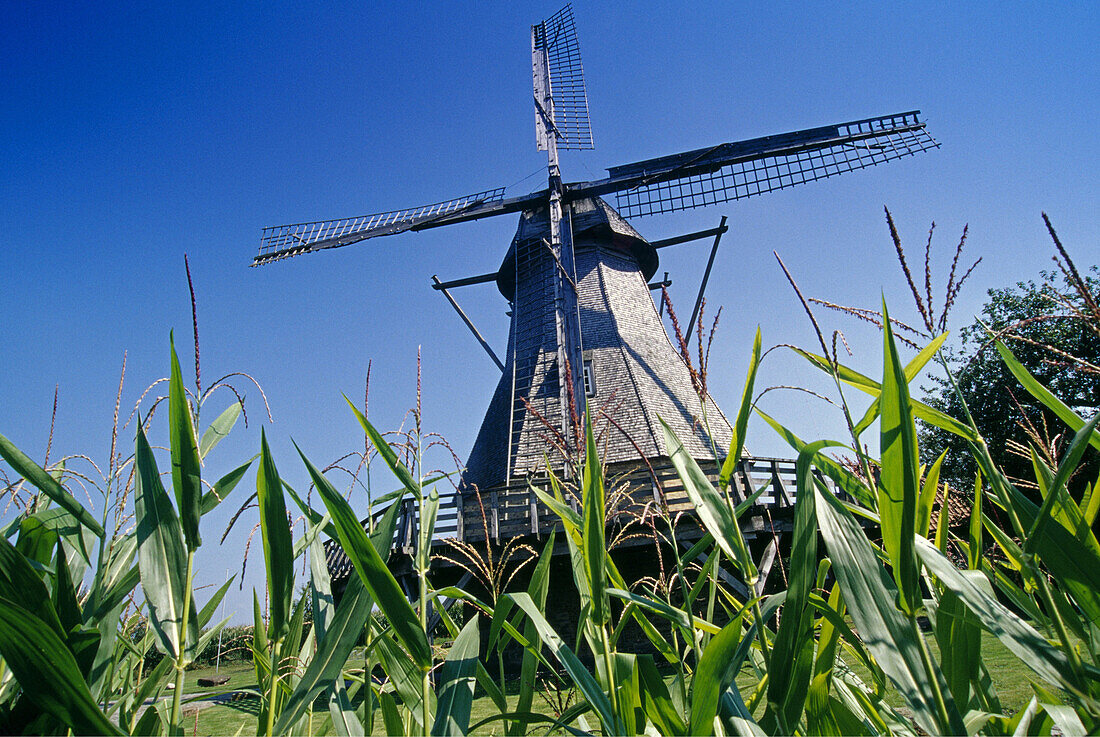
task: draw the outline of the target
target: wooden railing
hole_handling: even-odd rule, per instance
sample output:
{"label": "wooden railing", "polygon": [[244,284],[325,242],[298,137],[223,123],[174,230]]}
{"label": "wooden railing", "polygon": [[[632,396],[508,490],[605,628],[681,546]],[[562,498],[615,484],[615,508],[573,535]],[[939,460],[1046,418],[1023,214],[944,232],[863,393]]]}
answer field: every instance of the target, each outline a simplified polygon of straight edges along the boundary
{"label": "wooden railing", "polygon": [[[442,544],[446,537],[471,542],[489,541],[496,545],[516,537],[545,535],[561,525],[557,515],[537,499],[532,484],[551,493],[548,479],[517,480],[479,493],[472,491],[454,492],[441,499],[433,534],[434,544]],[[666,505],[670,515],[693,511],[694,507],[671,463],[652,466],[609,468],[605,485],[608,509],[621,518],[630,518]],[[744,459],[737,465],[730,487],[735,502],[742,502],[758,490],[763,490],[743,519],[748,525],[761,524],[760,515],[765,509],[774,515],[793,507],[796,497],[796,463],[793,459],[757,458]],[[417,545],[418,509],[416,500],[406,498],[399,516],[394,541],[394,549],[411,556]],[[334,578],[350,573],[351,565],[334,540],[325,545],[330,569]],[[712,484],[717,486],[719,467],[712,463],[702,466]],[[575,511],[580,511],[580,500],[566,485],[565,500]],[[832,480],[819,476],[831,490],[836,491]],[[387,509],[383,508],[372,515],[376,522]]]}
{"label": "wooden railing", "polygon": [[[520,536],[546,534],[559,525],[558,516],[540,502],[532,488],[533,484],[550,493],[548,480],[533,479],[529,481],[520,480],[481,492],[465,491],[455,495],[455,534],[461,539],[473,542],[488,539],[496,543]],[[638,516],[649,506],[665,504],[672,515],[694,509],[673,466],[667,462],[652,468],[608,469],[606,488],[609,509],[625,517]],[[742,459],[735,471],[730,487],[736,502],[741,502],[763,487],[754,507],[773,510],[793,507],[796,493],[796,462],[792,459],[770,458]],[[712,484],[717,486],[719,467],[712,462],[703,467]],[[579,511],[580,501],[575,494],[565,491],[565,500],[573,509]],[[825,482],[832,488],[831,480]]]}

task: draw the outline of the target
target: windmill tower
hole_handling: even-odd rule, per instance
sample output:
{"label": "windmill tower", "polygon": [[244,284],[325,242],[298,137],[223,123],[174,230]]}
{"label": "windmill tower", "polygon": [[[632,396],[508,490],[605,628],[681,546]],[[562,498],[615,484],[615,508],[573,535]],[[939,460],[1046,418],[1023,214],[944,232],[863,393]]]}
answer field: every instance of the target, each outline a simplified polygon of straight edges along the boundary
{"label": "windmill tower", "polygon": [[[712,235],[716,243],[726,226],[654,244],[647,241],[624,219],[730,202],[908,156],[938,146],[915,111],[713,146],[610,168],[605,179],[570,183],[562,180],[558,149],[589,149],[594,146],[573,11],[568,6],[530,29],[537,147],[547,152],[547,187],[526,195],[507,196],[503,187],[415,208],[351,218],[265,228],[255,266],[310,252],[348,245],[375,237],[428,229],[502,214],[519,214],[519,226],[498,272],[434,285],[456,305],[449,289],[493,280],[510,305],[511,325],[505,361],[500,361],[467,319],[467,323],[503,372],[468,460],[457,501],[457,534],[473,540],[487,533],[497,539],[540,532],[548,515],[528,489],[527,479],[544,469],[549,442],[575,452],[575,421],[588,409],[598,408],[611,418],[603,461],[615,467],[645,459],[656,468],[669,458],[657,417],[671,424],[691,455],[713,466],[728,446],[731,432],[728,421],[709,399],[700,400],[687,369],[670,342],[646,284],[658,270],[658,247]],[[487,504],[491,523],[472,518]],[[638,478],[636,493],[645,495],[651,482]],[[614,209],[602,197],[615,194]]]}

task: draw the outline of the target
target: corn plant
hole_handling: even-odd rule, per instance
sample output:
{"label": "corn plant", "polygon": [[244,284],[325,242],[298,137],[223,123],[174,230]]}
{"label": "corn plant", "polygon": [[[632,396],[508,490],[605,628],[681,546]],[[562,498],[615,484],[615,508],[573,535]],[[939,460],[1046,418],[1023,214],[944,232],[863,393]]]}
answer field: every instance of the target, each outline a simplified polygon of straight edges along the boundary
{"label": "corn plant", "polygon": [[[187,663],[217,634],[218,624],[200,636],[228,587],[228,582],[199,610],[194,600],[191,583],[193,553],[201,543],[198,521],[234,489],[250,464],[245,463],[208,488],[201,481],[201,459],[228,433],[240,412],[236,404],[218,417],[198,441],[191,407],[184,390],[177,356],[172,346],[169,386],[170,451],[176,507],[165,490],[142,423],[138,423],[134,456],[121,464],[112,460],[111,483],[124,478],[120,471],[132,462],[136,529],[107,531],[107,504],[99,521],[60,483],[60,475],[39,466],[1,435],[0,456],[40,494],[40,499],[6,529],[0,547],[4,562],[0,576],[0,683],[0,722],[5,733],[73,731],[79,733],[161,732],[182,729],[180,706]],[[134,644],[118,625],[138,583],[142,585],[149,625],[143,638]],[[171,677],[174,687],[170,710],[143,709],[145,699],[157,696]],[[149,672],[141,672],[146,652],[154,645],[168,656]],[[93,576],[87,592],[77,593],[89,567]],[[121,509],[128,491],[115,503]]]}

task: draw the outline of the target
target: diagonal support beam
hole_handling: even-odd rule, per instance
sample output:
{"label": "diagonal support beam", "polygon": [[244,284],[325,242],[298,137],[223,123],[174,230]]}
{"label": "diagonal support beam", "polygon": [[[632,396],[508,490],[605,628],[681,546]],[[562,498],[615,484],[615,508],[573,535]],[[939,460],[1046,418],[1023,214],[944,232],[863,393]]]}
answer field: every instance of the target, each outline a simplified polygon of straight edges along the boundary
{"label": "diagonal support beam", "polygon": [[723,215],[719,226],[715,231],[715,237],[697,297],[688,326],[687,339],[689,342],[694,332],[695,322],[699,314],[707,285],[722,235],[727,230],[726,223],[727,217]]}
{"label": "diagonal support beam", "polygon": [[433,275],[432,279],[434,288],[441,292],[447,299],[482,347],[497,366],[502,373],[504,372],[504,365],[500,360],[469,318],[461,308],[449,292],[439,280],[437,276]]}

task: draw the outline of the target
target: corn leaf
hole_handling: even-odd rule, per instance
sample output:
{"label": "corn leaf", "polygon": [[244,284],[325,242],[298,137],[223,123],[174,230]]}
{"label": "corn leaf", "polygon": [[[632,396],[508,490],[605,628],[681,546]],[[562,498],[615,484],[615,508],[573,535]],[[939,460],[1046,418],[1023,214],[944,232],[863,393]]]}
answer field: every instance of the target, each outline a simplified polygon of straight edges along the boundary
{"label": "corn leaf", "polygon": [[[322,545],[316,537],[311,545],[312,596],[314,604],[314,624],[317,633],[318,647],[279,716],[275,729],[275,733],[285,733],[305,715],[313,702],[326,688],[330,688],[329,710],[335,725],[342,734],[362,734],[362,724],[356,720],[343,683],[342,670],[357,643],[373,607],[371,596],[358,578],[350,579],[339,606],[333,608],[329,576]],[[383,517],[376,532],[369,540],[380,554],[388,555],[396,520],[396,507],[391,507]]]}
{"label": "corn leaf", "polygon": [[[538,663],[537,657],[540,644],[534,623],[529,620],[525,623],[524,633],[527,640],[532,643],[534,652],[525,648],[522,659],[519,689],[516,711],[521,713],[530,712],[534,701],[535,681]],[[527,591],[533,602],[541,609],[545,609],[549,587],[549,568],[553,554],[557,531],[553,529],[531,575]],[[520,718],[508,724],[507,734],[511,737],[517,737],[526,733],[527,722]]]}
{"label": "corn leaf", "polygon": [[623,734],[623,727],[619,722],[608,698],[595,679],[573,652],[561,639],[545,619],[528,594],[524,593],[509,594],[512,599],[527,615],[534,624],[540,638],[567,672],[581,693],[597,714],[606,732],[613,734]]}
{"label": "corn leaf", "polygon": [[742,640],[742,616],[738,615],[735,619],[723,627],[719,633],[713,637],[704,650],[699,662],[692,681],[692,688],[690,718],[690,734],[696,735],[709,733],[718,709],[720,696],[732,683],[740,664],[735,669],[733,654]]}
{"label": "corn leaf", "polygon": [[884,359],[880,423],[881,473],[878,488],[878,509],[880,517],[883,545],[889,557],[895,582],[898,588],[900,608],[909,615],[915,614],[921,605],[918,570],[913,545],[916,528],[918,499],[920,495],[919,478],[920,474],[915,425],[911,412],[907,381],[901,365],[886,306],[884,301]]}
{"label": "corn leaf", "polygon": [[737,463],[741,456],[747,431],[748,420],[751,412],[754,393],[754,385],[757,372],[761,359],[762,338],[759,326],[755,335],[749,368],[728,451],[720,471],[719,482],[719,488],[725,490],[729,485]]}
{"label": "corn leaf", "polygon": [[916,548],[922,562],[941,584],[953,591],[980,621],[983,627],[1000,639],[1004,645],[1040,676],[1049,682],[1067,688],[1080,688],[1070,678],[1070,669],[1068,661],[1063,653],[1049,644],[1042,635],[996,600],[991,591],[977,583],[988,583],[983,574],[959,571],[942,553],[925,540],[917,539]]}
{"label": "corn leaf", "polygon": [[198,627],[194,617],[188,617],[188,632],[181,632],[186,583],[186,552],[183,531],[169,497],[161,482],[156,463],[142,427],[139,422],[135,455],[135,504],[137,543],[140,579],[159,648],[171,659],[178,660],[184,648],[191,653],[198,638]]}
{"label": "corn leaf", "polygon": [[[1081,430],[1086,424],[1085,420],[1064,403],[1033,377],[1003,342],[997,341],[995,345],[1003,361],[1008,369],[1024,388],[1057,416],[1067,425],[1076,432]],[[1088,436],[1088,443],[1094,448],[1100,451],[1100,433],[1093,429]]]}
{"label": "corn leaf", "polygon": [[349,399],[344,397],[370,441],[385,463],[406,488],[416,499],[420,498],[422,491],[420,484],[405,465],[401,463],[397,456],[385,439]]}
{"label": "corn leaf", "polygon": [[174,346],[174,342],[170,337],[171,349],[171,368],[169,392],[169,416],[172,469],[172,481],[185,540],[189,550],[196,550],[201,544],[199,529],[202,501],[201,462],[196,442],[190,406],[184,390],[178,358]]}
{"label": "corn leaf", "polygon": [[807,599],[814,586],[818,555],[818,536],[815,505],[814,483],[810,472],[815,458],[824,447],[841,445],[830,441],[817,441],[806,446],[799,454],[796,464],[797,494],[787,599],[771,651],[767,697],[770,716],[775,719],[781,731],[792,734],[804,709],[813,664],[814,646],[812,609]]}
{"label": "corn leaf", "polygon": [[[815,465],[837,484],[839,489],[868,509],[873,511],[876,506],[876,501],[863,481],[857,477],[834,460],[826,456],[818,456]],[[807,443],[777,421],[758,409],[757,414],[763,418],[771,427],[799,453],[806,447]]]}
{"label": "corn leaf", "polygon": [[478,617],[471,617],[453,642],[440,674],[435,716],[431,735],[465,735],[468,729],[474,690],[476,667],[478,662],[479,640]]}
{"label": "corn leaf", "polygon": [[293,558],[293,546],[282,489],[282,485],[263,430],[261,430],[261,444],[260,465],[257,472],[256,482],[261,531],[269,593],[269,614],[268,635],[271,639],[280,640],[288,633],[294,588]]}
{"label": "corn leaf", "polygon": [[[1049,520],[1057,511],[1065,516],[1065,527],[1070,533],[1087,532],[1090,538],[1092,533],[1084,524],[1079,509],[1066,492],[1066,484],[1070,476],[1077,468],[1100,420],[1100,411],[1090,421],[1078,429],[1059,465],[1057,473],[1050,482],[1043,504],[1031,527],[1023,546],[1025,553],[1033,552],[1044,531]],[[1096,546],[1096,541],[1093,536],[1091,540],[1094,553],[1100,553],[1100,547]],[[1079,541],[1083,546],[1088,538],[1082,535]],[[1044,480],[1040,477],[1040,484]]]}
{"label": "corn leaf", "polygon": [[0,538],[0,597],[7,599],[13,604],[32,613],[59,637],[64,639],[68,628],[64,627],[51,600],[50,592],[43,580],[12,544],[5,539]]}
{"label": "corn leaf", "polygon": [[[393,638],[390,632],[378,638],[376,647],[385,671],[391,680],[405,707],[420,727],[420,733],[427,733],[429,728],[421,724],[423,711],[423,694],[421,690],[421,671],[413,659]],[[434,713],[436,706],[435,692],[429,691],[429,713]]]}
{"label": "corn leaf", "polygon": [[394,697],[388,692],[382,692],[379,697],[380,708],[381,708],[385,733],[392,736],[400,736],[405,734],[405,730]]}
{"label": "corn leaf", "polygon": [[357,579],[351,579],[346,591],[313,656],[276,721],[275,734],[286,734],[294,724],[306,714],[314,701],[323,691],[338,681],[342,687],[342,670],[360,637],[373,605],[370,595]]}
{"label": "corn leaf", "polygon": [[240,402],[235,401],[226,408],[204,431],[199,443],[199,456],[205,459],[209,452],[229,434],[241,414],[242,408]]}
{"label": "corn leaf", "polygon": [[745,543],[737,520],[726,501],[717,493],[696,461],[688,453],[669,425],[662,418],[661,422],[669,455],[689,497],[694,505],[701,522],[730,559],[740,570],[746,580],[756,580],[757,569]]}
{"label": "corn leaf", "polygon": [[215,483],[212,489],[206,492],[202,497],[200,509],[202,515],[206,514],[227,498],[236,487],[256,457],[254,456],[245,463],[229,472]]}
{"label": "corn leaf", "polygon": [[[946,456],[946,449],[937,459],[925,474],[918,500],[916,515],[916,531],[923,537],[929,536],[933,507],[939,484],[939,480],[942,463]],[[948,508],[947,491],[945,487],[941,511]]]}
{"label": "corn leaf", "polygon": [[418,618],[392,574],[374,546],[348,503],[315,466],[297,449],[331,517],[338,534],[341,546],[352,562],[360,578],[418,667],[425,670],[431,667],[432,659],[425,632],[420,627]]}
{"label": "corn leaf", "polygon": [[594,624],[601,627],[606,624],[610,617],[607,587],[605,529],[605,501],[602,469],[598,456],[590,418],[586,414],[586,450],[582,483],[583,484],[582,549],[585,576],[589,584],[592,606],[591,613]]}
{"label": "corn leaf", "polygon": [[12,468],[17,473],[46,495],[51,500],[69,512],[87,528],[100,538],[104,536],[103,528],[81,504],[46,471],[36,464],[20,450],[7,438],[0,433],[0,455]]}
{"label": "corn leaf", "polygon": [[65,723],[77,734],[123,734],[96,705],[75,659],[51,626],[9,599],[0,598],[0,654],[22,689],[24,695],[45,714],[49,714]]}
{"label": "corn leaf", "polygon": [[[941,673],[934,665],[930,674],[925,670],[918,640],[921,636],[914,619],[905,617],[896,607],[897,589],[892,579],[886,574],[863,530],[849,512],[831,495],[817,490],[816,507],[819,527],[845,600],[860,603],[848,610],[858,631],[882,669],[891,679],[912,710],[914,717],[925,731],[932,734],[964,734],[965,727]],[[947,713],[940,715],[933,699],[933,677],[946,701]]]}

